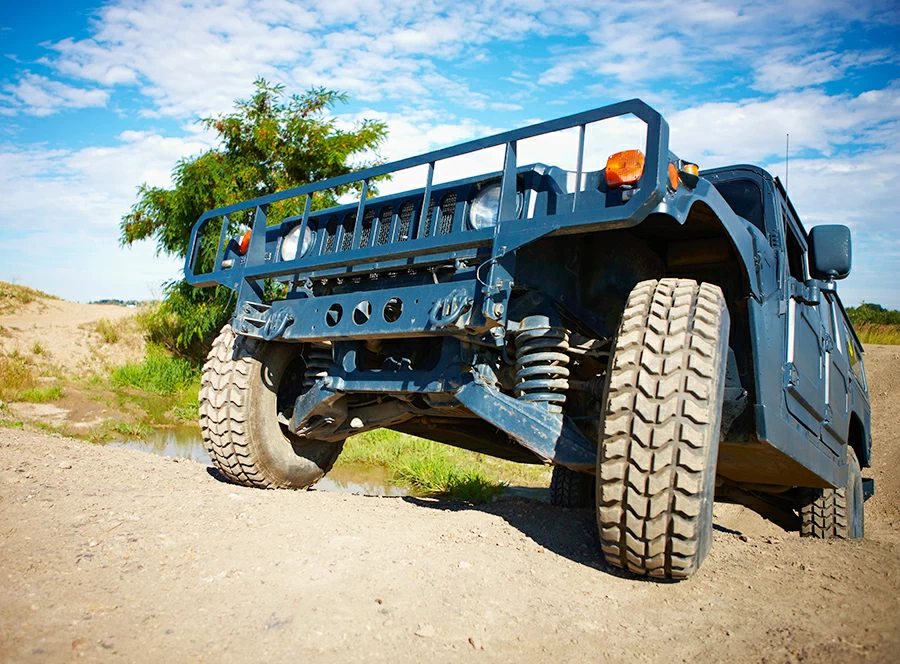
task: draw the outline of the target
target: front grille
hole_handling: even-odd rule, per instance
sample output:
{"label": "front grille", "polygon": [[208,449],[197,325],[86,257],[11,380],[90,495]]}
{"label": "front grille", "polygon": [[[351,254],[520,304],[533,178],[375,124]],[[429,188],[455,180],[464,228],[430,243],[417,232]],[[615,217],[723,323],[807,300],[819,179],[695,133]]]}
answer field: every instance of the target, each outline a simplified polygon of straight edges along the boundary
{"label": "front grille", "polygon": [[428,207],[428,211],[426,215],[420,222],[425,224],[424,233],[420,233],[424,237],[429,237],[431,233],[432,224],[434,215],[434,199],[430,198]]}
{"label": "front grille", "polygon": [[401,208],[399,218],[398,241],[405,241],[410,239],[413,217],[414,219],[415,207],[414,202],[406,201]]}
{"label": "front grille", "polygon": [[371,239],[372,229],[375,216],[375,211],[371,209],[365,212],[362,222],[360,237],[359,248],[364,248],[368,247]]}
{"label": "front grille", "polygon": [[377,203],[364,210],[359,231],[358,245],[353,242],[359,208],[349,209],[345,208],[341,213],[323,217],[316,215],[313,219],[325,236],[321,245],[321,253],[326,254],[378,247],[420,238],[451,235],[454,231],[454,222],[458,205],[466,200],[455,191],[436,192],[436,197],[429,198],[427,209],[422,215],[422,198],[418,196],[386,203],[378,207]]}
{"label": "front grille", "polygon": [[379,226],[376,241],[376,245],[379,246],[386,245],[390,241],[391,229],[391,224],[393,216],[393,207],[389,205],[384,207],[383,207],[379,216]]}
{"label": "front grille", "polygon": [[456,207],[457,197],[456,192],[450,192],[443,197],[441,204],[441,213],[440,224],[438,230],[438,235],[448,235],[452,230],[452,225]]}
{"label": "front grille", "polygon": [[335,249],[337,229],[338,227],[338,216],[331,216],[326,225],[326,237],[324,249],[324,253],[327,254],[333,253]]}
{"label": "front grille", "polygon": [[343,252],[352,249],[353,236],[355,228],[356,213],[352,212],[347,214],[344,218],[343,225],[343,234],[339,251]]}

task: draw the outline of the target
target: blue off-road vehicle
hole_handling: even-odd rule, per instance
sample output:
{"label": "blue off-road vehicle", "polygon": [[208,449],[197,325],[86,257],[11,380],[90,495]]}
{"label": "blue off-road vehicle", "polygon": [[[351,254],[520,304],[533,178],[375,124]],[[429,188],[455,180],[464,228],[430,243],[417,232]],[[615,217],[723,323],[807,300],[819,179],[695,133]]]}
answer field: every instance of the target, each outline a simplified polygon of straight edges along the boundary
{"label": "blue off-road vehicle", "polygon": [[[819,226],[806,233],[779,180],[754,165],[703,170],[668,151],[668,125],[655,110],[635,99],[207,212],[194,227],[185,275],[193,286],[225,285],[237,292],[235,314],[215,342],[203,372],[200,421],[209,453],[221,473],[233,482],[264,488],[308,488],[330,470],[348,436],[382,426],[512,461],[554,465],[551,492],[556,505],[596,507],[602,553],[610,564],[653,577],[685,578],[697,570],[711,546],[713,500],[741,503],[802,534],[817,537],[862,537],[864,488],[860,467],[870,465],[870,413],[861,347],[837,294],[835,281],[848,275],[851,262],[849,230],[842,226]],[[596,161],[595,139],[605,126],[640,128],[640,142]],[[559,152],[569,148],[570,168],[525,161],[526,148],[541,141]],[[423,176],[414,189],[388,195],[371,195],[389,177],[418,172]],[[359,200],[320,210],[330,191],[355,185]],[[442,180],[434,174],[461,157],[478,175]],[[477,168],[479,153],[500,155],[492,171]],[[290,200],[295,212],[274,224],[267,221]]]}

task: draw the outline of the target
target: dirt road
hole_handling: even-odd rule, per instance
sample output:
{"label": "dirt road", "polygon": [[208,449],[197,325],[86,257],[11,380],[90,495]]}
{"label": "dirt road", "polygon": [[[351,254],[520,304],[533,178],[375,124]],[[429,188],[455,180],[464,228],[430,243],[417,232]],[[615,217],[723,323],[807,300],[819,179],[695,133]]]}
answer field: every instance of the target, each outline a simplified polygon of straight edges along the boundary
{"label": "dirt road", "polygon": [[323,492],[265,492],[223,484],[200,465],[16,430],[0,430],[0,658],[10,661],[299,661],[303,662],[512,661],[721,661],[806,662],[895,661],[900,650],[900,467],[900,347],[872,347],[866,355],[875,414],[876,467],[863,473],[876,479],[877,495],[867,503],[867,540],[850,542],[801,540],[736,507],[718,505],[714,548],[700,573],[684,583],[662,584],[626,578],[603,565],[597,552],[592,513],[519,500],[503,500],[478,509],[449,501],[340,495]]}

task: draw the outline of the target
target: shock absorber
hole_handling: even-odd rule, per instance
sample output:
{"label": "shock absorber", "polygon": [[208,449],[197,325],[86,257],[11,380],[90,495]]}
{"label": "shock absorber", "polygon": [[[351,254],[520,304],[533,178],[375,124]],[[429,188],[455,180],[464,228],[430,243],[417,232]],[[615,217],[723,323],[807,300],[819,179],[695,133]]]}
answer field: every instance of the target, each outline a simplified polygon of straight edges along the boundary
{"label": "shock absorber", "polygon": [[561,412],[569,385],[568,331],[562,327],[552,327],[549,316],[536,315],[523,318],[516,336],[516,384],[514,392],[516,397],[521,400],[547,403],[551,412]]}
{"label": "shock absorber", "polygon": [[303,385],[307,390],[318,380],[327,376],[329,371],[333,365],[333,347],[329,344],[328,346],[318,345],[310,345],[307,351]]}

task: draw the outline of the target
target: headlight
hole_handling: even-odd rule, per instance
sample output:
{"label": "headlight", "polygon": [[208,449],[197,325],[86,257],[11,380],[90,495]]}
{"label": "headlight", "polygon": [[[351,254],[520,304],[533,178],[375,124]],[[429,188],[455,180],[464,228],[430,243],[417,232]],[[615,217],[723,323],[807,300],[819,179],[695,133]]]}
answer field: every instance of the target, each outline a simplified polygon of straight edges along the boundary
{"label": "headlight", "polygon": [[476,230],[480,230],[496,225],[498,220],[501,190],[500,183],[494,183],[483,188],[476,196],[473,200],[469,212],[469,222],[471,227]]}
{"label": "headlight", "polygon": [[[314,235],[311,229],[307,226],[298,225],[293,228],[284,236],[281,248],[281,257],[283,261],[289,261],[293,260],[299,256],[302,257],[309,251],[312,245]],[[299,255],[298,252],[298,244],[299,246]]]}
{"label": "headlight", "polygon": [[[474,198],[469,209],[469,224],[472,229],[477,230],[495,226],[498,222],[501,191],[501,185],[498,181],[484,187]],[[517,191],[516,196],[517,217],[521,214],[524,201],[523,191]]]}

